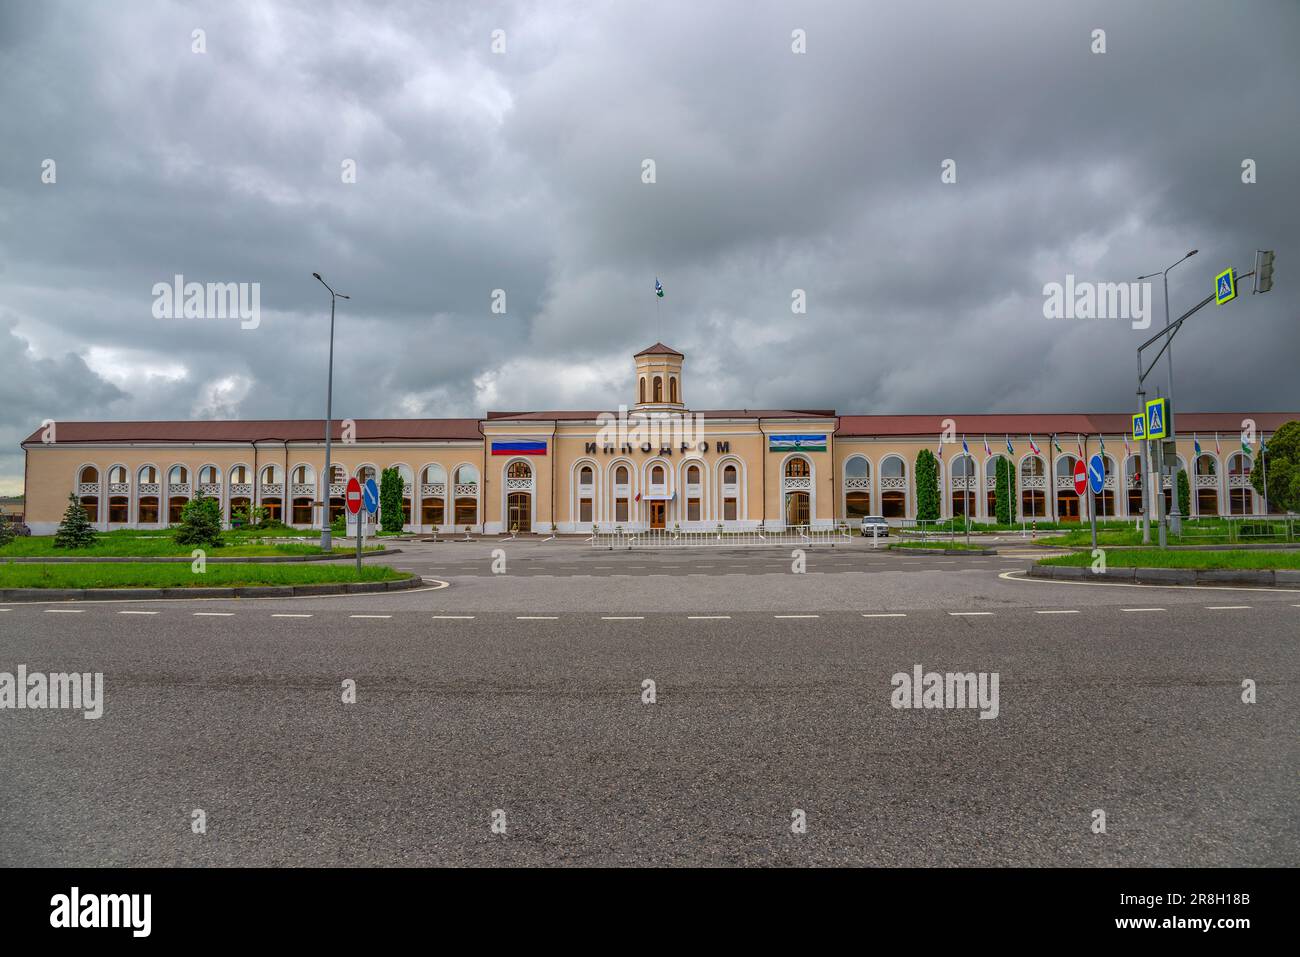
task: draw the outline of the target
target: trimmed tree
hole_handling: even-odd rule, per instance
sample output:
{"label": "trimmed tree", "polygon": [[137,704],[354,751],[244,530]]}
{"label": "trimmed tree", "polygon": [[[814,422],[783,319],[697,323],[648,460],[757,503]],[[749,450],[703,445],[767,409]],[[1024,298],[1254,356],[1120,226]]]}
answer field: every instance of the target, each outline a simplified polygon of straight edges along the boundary
{"label": "trimmed tree", "polygon": [[16,532],[13,521],[6,515],[0,514],[0,547],[7,545],[14,540],[16,536]]}
{"label": "trimmed tree", "polygon": [[56,531],[52,547],[74,549],[91,547],[96,543],[97,537],[84,509],[74,493],[69,493],[69,502],[61,522]]}
{"label": "trimmed tree", "polygon": [[391,467],[383,469],[380,480],[380,520],[381,530],[387,533],[400,533],[404,522],[403,505],[404,481],[398,468]]}
{"label": "trimmed tree", "polygon": [[220,547],[223,543],[221,539],[221,511],[219,503],[214,498],[199,496],[186,503],[181,512],[181,522],[174,535],[174,540],[177,544],[185,546]]}
{"label": "trimmed tree", "polygon": [[996,519],[999,524],[1011,525],[1016,519],[1016,504],[1012,493],[1013,483],[1013,465],[1005,456],[999,455],[995,469],[995,505]]}
{"label": "trimmed tree", "polygon": [[923,449],[918,453],[915,464],[915,469],[917,496],[917,521],[934,521],[938,519],[940,511],[937,462],[933,453],[928,449]]}
{"label": "trimmed tree", "polygon": [[1277,511],[1290,512],[1300,512],[1300,421],[1293,420],[1282,425],[1267,442],[1267,453],[1257,456],[1263,460],[1252,468],[1250,479],[1252,485],[1260,495],[1264,496],[1264,477],[1267,472],[1267,496],[1269,507]]}
{"label": "trimmed tree", "polygon": [[1185,470],[1180,469],[1177,474],[1176,484],[1180,514],[1185,517],[1191,516],[1191,492],[1189,479]]}

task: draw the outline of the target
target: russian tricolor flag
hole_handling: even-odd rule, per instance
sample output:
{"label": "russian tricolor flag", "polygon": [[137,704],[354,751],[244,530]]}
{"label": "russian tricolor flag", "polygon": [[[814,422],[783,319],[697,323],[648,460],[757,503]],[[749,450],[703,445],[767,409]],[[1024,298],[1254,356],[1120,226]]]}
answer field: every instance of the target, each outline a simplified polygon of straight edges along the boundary
{"label": "russian tricolor flag", "polygon": [[510,441],[504,442],[492,441],[491,446],[491,455],[547,455],[547,443],[543,441]]}

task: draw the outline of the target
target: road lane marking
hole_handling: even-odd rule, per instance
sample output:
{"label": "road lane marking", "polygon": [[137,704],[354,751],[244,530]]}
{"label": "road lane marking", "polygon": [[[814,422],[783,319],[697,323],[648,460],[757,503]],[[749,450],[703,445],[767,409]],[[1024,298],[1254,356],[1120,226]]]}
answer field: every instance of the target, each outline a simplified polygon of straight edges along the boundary
{"label": "road lane marking", "polygon": [[1232,610],[1249,609],[1253,606],[1239,605],[1229,605],[1227,606],[1206,606],[1206,610]]}
{"label": "road lane marking", "polygon": [[864,613],[861,617],[868,618],[889,618],[906,617],[906,613],[869,613],[871,614]]}
{"label": "road lane marking", "polygon": [[951,616],[991,616],[995,613],[984,611],[970,611],[966,612],[947,612]]}
{"label": "road lane marking", "polygon": [[516,620],[557,620],[559,616],[516,616]]}
{"label": "road lane marking", "polygon": [[196,612],[191,614],[194,616],[209,617],[228,617],[233,616],[234,613],[224,612]]}
{"label": "road lane marking", "polygon": [[694,615],[690,616],[687,616],[688,620],[717,620],[730,619],[731,615]]}
{"label": "road lane marking", "polygon": [[1121,612],[1162,612],[1166,610],[1163,608],[1147,607],[1149,608],[1121,608]]}
{"label": "road lane marking", "polygon": [[160,613],[156,611],[132,610],[123,610],[118,612],[119,614],[126,615],[156,615]]}
{"label": "road lane marking", "polygon": [[821,617],[817,614],[788,614],[784,615],[774,615],[773,617],[777,619],[796,619],[817,618]]}
{"label": "road lane marking", "polygon": [[44,609],[45,613],[83,613],[85,609],[63,609],[58,608],[54,609]]}
{"label": "road lane marking", "polygon": [[602,616],[602,620],[616,621],[631,620],[644,620],[644,616]]}
{"label": "road lane marking", "polygon": [[1079,610],[1036,610],[1035,613],[1043,615],[1060,614],[1078,614]]}
{"label": "road lane marking", "polygon": [[356,619],[389,619],[393,616],[385,614],[353,614],[348,617]]}
{"label": "road lane marking", "polygon": [[471,620],[476,617],[473,615],[435,615],[431,617],[435,620]]}
{"label": "road lane marking", "polygon": [[312,614],[300,613],[273,613],[270,617],[279,618],[311,618]]}

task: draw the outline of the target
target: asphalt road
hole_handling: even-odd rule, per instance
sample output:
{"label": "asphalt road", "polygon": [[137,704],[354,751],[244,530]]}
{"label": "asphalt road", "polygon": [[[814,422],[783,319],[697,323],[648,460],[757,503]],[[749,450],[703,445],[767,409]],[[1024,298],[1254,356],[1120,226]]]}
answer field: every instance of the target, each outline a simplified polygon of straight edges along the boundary
{"label": "asphalt road", "polygon": [[[789,553],[732,549],[685,554],[597,553],[570,543],[508,543],[505,574],[492,574],[492,543],[415,545],[389,561],[450,583],[419,592],[291,600],[8,605],[0,614],[0,670],[103,672],[104,717],[52,710],[0,710],[0,865],[460,864],[1297,865],[1296,807],[1300,592],[1162,588],[1013,580],[1027,557],[932,559],[854,549],[807,551],[807,573],[793,574]],[[894,709],[891,676],[919,665],[926,671],[999,673],[998,717],[982,721],[977,709]],[[1242,680],[1257,682],[1257,704],[1242,703]],[[206,812],[207,834],[191,833],[192,810]],[[343,681],[356,681],[356,704],[341,703]],[[793,810],[806,812],[807,833],[791,832]],[[1106,811],[1106,834],[1092,833],[1094,809]],[[656,703],[642,703],[644,680],[655,682]],[[505,834],[491,832],[495,810],[504,811]]]}

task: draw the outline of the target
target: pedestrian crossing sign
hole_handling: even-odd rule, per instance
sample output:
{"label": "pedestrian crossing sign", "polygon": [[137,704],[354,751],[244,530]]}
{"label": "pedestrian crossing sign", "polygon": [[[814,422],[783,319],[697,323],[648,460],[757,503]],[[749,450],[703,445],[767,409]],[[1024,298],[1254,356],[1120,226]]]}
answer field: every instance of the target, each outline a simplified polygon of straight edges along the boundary
{"label": "pedestrian crossing sign", "polygon": [[1135,440],[1144,440],[1146,437],[1146,417],[1144,412],[1140,412],[1132,416],[1132,435]]}
{"label": "pedestrian crossing sign", "polygon": [[1147,401],[1146,410],[1145,437],[1149,440],[1165,438],[1168,433],[1168,401],[1165,397]]}
{"label": "pedestrian crossing sign", "polygon": [[1216,276],[1215,282],[1215,292],[1216,304],[1223,304],[1235,298],[1237,293],[1234,269],[1230,268]]}

